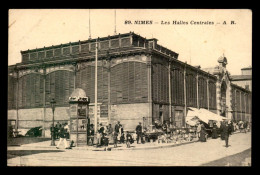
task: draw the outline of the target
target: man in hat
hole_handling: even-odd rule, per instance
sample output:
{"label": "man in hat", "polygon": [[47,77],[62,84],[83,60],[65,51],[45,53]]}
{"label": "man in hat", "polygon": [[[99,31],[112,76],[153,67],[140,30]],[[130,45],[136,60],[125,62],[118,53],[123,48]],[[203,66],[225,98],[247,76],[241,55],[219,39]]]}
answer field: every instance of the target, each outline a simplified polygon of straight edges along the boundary
{"label": "man in hat", "polygon": [[222,130],[221,131],[225,141],[226,145],[224,146],[228,147],[229,145],[228,146],[228,141],[230,133],[230,129],[232,129],[228,126],[228,122],[226,121],[224,121],[222,128]]}
{"label": "man in hat", "polygon": [[65,149],[71,149],[68,145],[66,140],[65,131],[64,127],[66,126],[65,122],[60,129],[59,135],[60,137],[60,139],[58,143],[56,148],[59,149],[59,146],[63,140],[65,147]]}
{"label": "man in hat", "polygon": [[59,134],[58,134],[60,129],[62,126],[59,122],[59,120],[55,126],[55,134],[56,132],[55,137],[57,139],[59,139]]}
{"label": "man in hat", "polygon": [[118,122],[115,126],[115,131],[118,135],[119,132],[120,126],[120,121],[118,121]]}
{"label": "man in hat", "polygon": [[100,122],[99,127],[97,134],[97,146],[96,144],[97,147],[102,145],[101,141],[104,133],[104,127],[102,126],[102,122],[101,124]]}
{"label": "man in hat", "polygon": [[136,130],[137,138],[137,144],[139,144],[139,139],[141,136],[141,143],[145,143],[143,142],[142,131],[142,126],[140,121],[138,126],[137,124]]}

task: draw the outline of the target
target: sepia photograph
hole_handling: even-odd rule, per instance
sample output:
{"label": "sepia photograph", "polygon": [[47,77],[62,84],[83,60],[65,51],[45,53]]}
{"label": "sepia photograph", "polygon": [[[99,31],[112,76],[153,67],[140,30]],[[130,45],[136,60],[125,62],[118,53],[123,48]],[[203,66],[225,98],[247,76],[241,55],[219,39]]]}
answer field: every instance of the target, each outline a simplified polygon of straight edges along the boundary
{"label": "sepia photograph", "polygon": [[8,68],[7,167],[80,167],[178,167],[252,167],[251,149],[252,145],[252,13],[251,9],[8,9]]}

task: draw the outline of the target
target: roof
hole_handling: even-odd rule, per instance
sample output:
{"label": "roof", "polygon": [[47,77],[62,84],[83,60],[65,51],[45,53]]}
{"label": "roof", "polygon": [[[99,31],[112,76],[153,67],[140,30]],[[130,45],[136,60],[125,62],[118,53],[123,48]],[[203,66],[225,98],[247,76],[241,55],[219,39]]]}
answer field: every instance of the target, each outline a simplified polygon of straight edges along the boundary
{"label": "roof", "polygon": [[252,70],[252,67],[250,66],[248,67],[243,68],[240,70]]}
{"label": "roof", "polygon": [[234,75],[230,76],[232,81],[245,80],[252,80],[252,75]]}
{"label": "roof", "polygon": [[186,119],[185,119],[188,124],[190,123],[192,125],[196,124],[196,119],[200,120],[206,123],[210,122],[208,121],[211,120],[218,121],[222,121],[228,118],[224,117],[223,117],[208,110],[201,108],[199,109],[191,107],[188,107],[188,111]]}
{"label": "roof", "polygon": [[216,67],[210,67],[206,68],[202,68],[200,69],[206,72],[209,72],[210,74],[214,74],[214,73],[216,69]]}
{"label": "roof", "polygon": [[245,92],[251,93],[251,91],[246,89],[245,88],[233,83],[231,83],[231,87],[232,86]]}
{"label": "roof", "polygon": [[71,97],[86,97],[86,94],[84,90],[80,88],[77,88],[72,92]]}
{"label": "roof", "polygon": [[128,33],[120,34],[110,36],[110,35],[105,37],[101,37],[100,39],[100,37],[92,39],[92,38],[87,40],[72,42],[68,42],[64,44],[54,45],[45,47],[45,46],[41,48],[31,49],[26,50],[22,51],[21,52],[21,53],[25,53],[39,51],[46,49],[46,50],[54,48],[59,48],[63,46],[76,45],[78,45],[80,43],[92,43],[97,41],[99,41],[97,42],[102,41],[110,39],[115,39],[121,37],[126,37],[132,35],[137,36],[141,38],[145,39],[145,38],[141,36],[134,33],[135,32],[132,32]]}

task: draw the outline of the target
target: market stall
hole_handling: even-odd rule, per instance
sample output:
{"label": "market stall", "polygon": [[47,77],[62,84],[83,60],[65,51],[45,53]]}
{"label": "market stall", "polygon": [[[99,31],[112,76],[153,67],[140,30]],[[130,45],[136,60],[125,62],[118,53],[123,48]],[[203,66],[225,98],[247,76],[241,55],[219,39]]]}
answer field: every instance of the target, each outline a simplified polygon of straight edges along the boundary
{"label": "market stall", "polygon": [[227,120],[227,118],[225,117],[220,116],[208,110],[201,108],[202,109],[193,108],[189,107],[188,110],[186,119],[186,123],[191,126],[195,126],[198,121],[202,121],[208,124],[210,120],[211,121],[216,121],[218,123],[222,121]]}
{"label": "market stall", "polygon": [[158,139],[158,137],[164,132],[160,129],[158,129],[154,126],[156,125],[150,125],[144,133],[145,139],[148,143],[149,142],[152,140],[154,141]]}
{"label": "market stall", "polygon": [[193,128],[195,128],[198,121],[199,122],[203,122],[206,128],[205,128],[208,134],[208,136],[211,136],[212,131],[213,127],[213,123],[216,123],[217,126],[220,127],[220,122],[228,119],[226,118],[216,114],[208,110],[201,108],[202,109],[193,108],[189,107],[188,110],[186,119],[186,123],[192,127]]}

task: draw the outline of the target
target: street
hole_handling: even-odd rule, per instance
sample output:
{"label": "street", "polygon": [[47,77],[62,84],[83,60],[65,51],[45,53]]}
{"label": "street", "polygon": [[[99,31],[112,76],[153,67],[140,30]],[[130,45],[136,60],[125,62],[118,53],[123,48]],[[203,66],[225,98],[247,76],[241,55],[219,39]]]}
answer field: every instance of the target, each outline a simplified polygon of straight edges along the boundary
{"label": "street", "polygon": [[206,142],[197,142],[174,147],[142,150],[100,151],[76,150],[67,150],[63,149],[55,150],[54,149],[50,150],[41,148],[32,150],[31,148],[23,148],[23,150],[19,150],[19,148],[8,148],[7,157],[8,166],[242,166],[245,160],[251,164],[251,132],[247,133],[238,133],[230,136],[229,141],[230,148],[224,147],[225,141],[220,140],[220,138],[216,139],[210,139]]}

